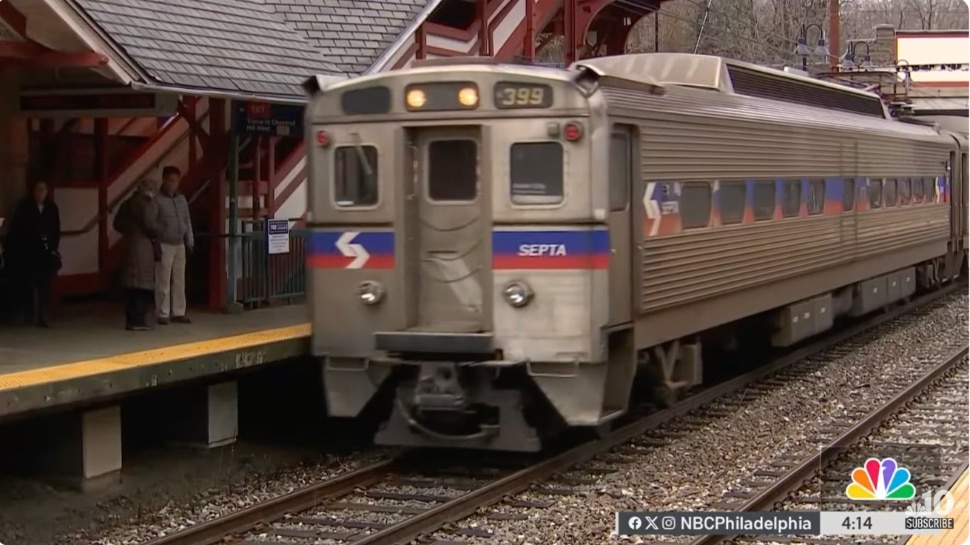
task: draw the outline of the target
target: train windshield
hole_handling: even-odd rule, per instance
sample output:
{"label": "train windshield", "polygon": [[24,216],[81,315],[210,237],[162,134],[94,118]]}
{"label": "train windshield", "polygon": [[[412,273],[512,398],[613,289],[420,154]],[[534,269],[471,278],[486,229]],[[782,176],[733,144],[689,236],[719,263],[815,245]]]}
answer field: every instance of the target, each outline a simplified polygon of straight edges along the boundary
{"label": "train windshield", "polygon": [[562,144],[554,141],[526,142],[513,144],[510,148],[510,188],[512,201],[516,204],[557,204],[562,201],[564,195],[563,186],[564,175],[563,160],[564,153]]}

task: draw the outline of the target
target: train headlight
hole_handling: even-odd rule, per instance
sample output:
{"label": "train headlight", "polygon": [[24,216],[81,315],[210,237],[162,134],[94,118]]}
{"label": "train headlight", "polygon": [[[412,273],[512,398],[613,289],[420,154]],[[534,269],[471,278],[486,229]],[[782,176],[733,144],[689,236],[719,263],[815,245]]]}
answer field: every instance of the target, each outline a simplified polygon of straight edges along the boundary
{"label": "train headlight", "polygon": [[479,100],[477,89],[473,87],[464,87],[459,92],[458,97],[460,105],[467,107],[472,107],[477,105]]}
{"label": "train headlight", "polygon": [[408,92],[406,96],[406,101],[408,106],[412,108],[422,108],[426,104],[427,100],[426,94],[422,90],[418,89],[413,89]]}
{"label": "train headlight", "polygon": [[358,296],[361,302],[366,305],[377,305],[383,300],[385,293],[383,286],[379,282],[373,281],[364,281],[358,287]]}
{"label": "train headlight", "polygon": [[506,285],[502,292],[505,299],[512,307],[521,308],[529,304],[534,297],[534,293],[530,287],[525,283],[520,281],[515,281]]}

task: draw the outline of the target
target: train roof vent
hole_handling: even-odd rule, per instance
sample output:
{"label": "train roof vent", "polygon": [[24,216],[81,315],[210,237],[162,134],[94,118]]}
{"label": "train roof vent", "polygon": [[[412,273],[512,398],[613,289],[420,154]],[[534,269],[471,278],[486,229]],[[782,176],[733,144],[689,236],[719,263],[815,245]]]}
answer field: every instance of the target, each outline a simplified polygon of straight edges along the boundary
{"label": "train roof vent", "polygon": [[722,58],[712,56],[674,53],[646,53],[644,54],[629,54],[587,59],[574,63],[573,67],[585,68],[593,70],[602,76],[641,82],[652,85],[676,85],[707,89],[723,92],[730,92],[729,81],[723,67]]}
{"label": "train roof vent", "polygon": [[734,92],[738,94],[855,113],[875,117],[886,118],[886,112],[879,96],[835,84],[827,83],[783,73],[729,63],[727,69]]}

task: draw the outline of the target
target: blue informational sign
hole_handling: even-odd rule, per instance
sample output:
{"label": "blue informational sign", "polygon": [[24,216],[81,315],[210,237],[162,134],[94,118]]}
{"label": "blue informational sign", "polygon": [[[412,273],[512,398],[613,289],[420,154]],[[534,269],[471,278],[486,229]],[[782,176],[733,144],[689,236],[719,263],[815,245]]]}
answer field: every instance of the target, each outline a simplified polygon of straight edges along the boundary
{"label": "blue informational sign", "polygon": [[290,249],[289,224],[289,220],[285,219],[266,219],[266,225],[267,247],[268,254],[272,255],[289,253]]}
{"label": "blue informational sign", "polygon": [[261,102],[244,102],[234,101],[233,106],[233,130],[240,134],[246,134],[276,136],[286,136],[303,137],[303,124],[304,108],[300,106],[273,104]]}

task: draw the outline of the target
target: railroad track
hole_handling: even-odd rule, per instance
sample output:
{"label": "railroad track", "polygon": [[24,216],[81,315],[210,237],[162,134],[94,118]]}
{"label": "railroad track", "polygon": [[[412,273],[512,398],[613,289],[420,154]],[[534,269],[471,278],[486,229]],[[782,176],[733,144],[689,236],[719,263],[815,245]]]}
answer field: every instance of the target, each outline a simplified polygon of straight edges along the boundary
{"label": "railroad track", "polygon": [[[746,483],[748,490],[727,494],[741,500],[735,504],[724,504],[713,507],[719,511],[773,511],[781,504],[791,503],[791,496],[800,497],[802,510],[848,511],[853,510],[900,510],[893,502],[867,502],[863,507],[846,499],[842,493],[852,468],[873,455],[891,456],[901,460],[900,455],[914,461],[905,465],[917,471],[924,469],[923,483],[937,489],[945,487],[952,478],[952,470],[965,470],[966,450],[956,446],[967,437],[965,426],[955,426],[956,417],[966,423],[967,404],[966,400],[968,348],[964,347],[927,371],[913,374],[912,381],[897,390],[868,392],[877,408],[865,414],[849,414],[845,420],[831,424],[823,437],[818,437],[819,452],[805,457],[796,464],[779,461],[772,468],[754,473],[755,479]],[[729,540],[734,543],[785,542],[800,542],[783,536],[773,536],[769,539],[735,538],[712,535],[691,540],[690,545],[715,545]],[[866,441],[869,435],[875,432],[898,412],[911,413],[907,429],[907,420],[889,433],[895,441]],[[944,397],[952,398],[955,410],[941,414],[938,401],[923,407],[913,402],[931,388],[944,389]],[[812,538],[812,544],[844,544],[846,537],[829,539]],[[937,431],[934,443],[925,442],[926,422]],[[820,470],[829,475],[836,473],[844,477],[835,482],[821,477]],[[939,463],[950,464],[948,475],[940,475]],[[815,479],[815,487],[808,483]]]}
{"label": "railroad track", "polygon": [[[628,442],[717,400],[762,381],[762,388],[779,388],[784,382],[769,377],[796,363],[965,287],[960,283],[923,297],[797,350],[755,370],[699,392],[667,409],[645,416],[614,430],[605,437],[536,459],[505,457],[503,464],[473,463],[469,453],[462,453],[461,466],[479,468],[462,472],[455,468],[429,468],[407,453],[398,459],[381,462],[248,508],[151,541],[146,545],[180,545],[304,543],[326,540],[332,543],[351,542],[357,545],[403,544],[420,537],[422,542],[444,545],[455,541],[429,539],[425,537],[445,528],[449,537],[488,538],[489,532],[473,526],[462,527],[457,522],[529,488],[537,482],[551,480],[578,464]],[[580,480],[559,477],[565,488],[545,488],[542,493],[549,495],[573,493],[568,487],[584,483]],[[520,501],[510,507],[541,508],[551,506],[552,501]],[[617,471],[606,463],[598,467],[584,467],[582,473],[601,474]],[[487,515],[494,519],[523,516],[495,511]],[[622,464],[624,456],[618,455],[615,462]]]}

